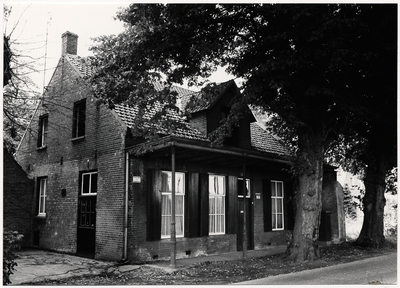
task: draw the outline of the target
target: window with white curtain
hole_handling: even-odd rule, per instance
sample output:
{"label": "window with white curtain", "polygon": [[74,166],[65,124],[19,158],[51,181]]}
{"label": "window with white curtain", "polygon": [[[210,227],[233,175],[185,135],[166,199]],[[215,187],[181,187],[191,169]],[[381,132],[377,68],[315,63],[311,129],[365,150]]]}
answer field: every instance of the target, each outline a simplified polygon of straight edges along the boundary
{"label": "window with white curtain", "polygon": [[209,175],[209,235],[225,234],[225,194],[226,196],[225,189],[225,177],[217,175]]}
{"label": "window with white curtain", "polygon": [[282,181],[271,181],[271,202],[272,208],[271,206],[272,214],[272,230],[283,230],[284,228],[284,212],[283,207],[284,203],[283,198],[284,200],[284,186]]}
{"label": "window with white curtain", "polygon": [[[172,205],[172,172],[168,171],[161,171],[161,182],[162,204],[162,209],[161,213],[162,217],[161,226],[161,238],[169,238],[171,235]],[[184,207],[185,185],[185,174],[180,172],[175,172],[175,217],[176,237],[184,237]]]}

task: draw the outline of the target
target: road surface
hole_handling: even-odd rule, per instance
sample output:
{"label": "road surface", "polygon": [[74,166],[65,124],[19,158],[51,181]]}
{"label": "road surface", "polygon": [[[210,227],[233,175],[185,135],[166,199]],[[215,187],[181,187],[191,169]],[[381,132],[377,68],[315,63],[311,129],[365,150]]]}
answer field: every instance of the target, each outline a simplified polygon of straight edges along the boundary
{"label": "road surface", "polygon": [[258,285],[262,284],[273,285],[346,285],[366,285],[370,284],[389,285],[397,284],[397,252],[385,255],[366,259],[349,263],[341,264],[334,266],[327,267],[310,270],[258,279],[235,284]]}

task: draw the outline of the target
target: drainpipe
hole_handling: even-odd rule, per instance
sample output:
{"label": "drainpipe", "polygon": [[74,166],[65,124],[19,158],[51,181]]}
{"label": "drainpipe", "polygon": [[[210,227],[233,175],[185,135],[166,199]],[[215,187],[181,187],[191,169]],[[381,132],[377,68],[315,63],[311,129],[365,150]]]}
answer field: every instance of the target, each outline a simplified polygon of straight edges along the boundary
{"label": "drainpipe", "polygon": [[123,243],[123,257],[122,262],[124,262],[128,261],[127,256],[127,248],[128,228],[128,205],[129,185],[129,154],[130,153],[126,152],[125,159],[125,198],[124,225],[124,233],[123,238],[124,236]]}
{"label": "drainpipe", "polygon": [[247,235],[248,234],[247,227],[247,218],[246,220],[247,207],[246,198],[247,200],[246,185],[246,156],[244,153],[243,158],[243,205],[243,242],[243,259],[246,259],[247,257],[247,246],[248,242]]}
{"label": "drainpipe", "polygon": [[171,143],[171,157],[172,183],[171,200],[172,204],[171,215],[171,254],[170,265],[172,268],[176,268],[176,228],[175,221],[176,223],[175,198],[176,191],[175,186],[175,150],[174,143]]}

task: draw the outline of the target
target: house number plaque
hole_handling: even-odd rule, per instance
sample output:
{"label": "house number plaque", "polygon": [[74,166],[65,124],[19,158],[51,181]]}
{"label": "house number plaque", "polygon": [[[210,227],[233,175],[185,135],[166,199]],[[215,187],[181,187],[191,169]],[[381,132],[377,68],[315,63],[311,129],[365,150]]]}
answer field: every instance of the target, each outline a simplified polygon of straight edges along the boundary
{"label": "house number plaque", "polygon": [[132,181],[134,183],[141,183],[141,176],[133,176]]}

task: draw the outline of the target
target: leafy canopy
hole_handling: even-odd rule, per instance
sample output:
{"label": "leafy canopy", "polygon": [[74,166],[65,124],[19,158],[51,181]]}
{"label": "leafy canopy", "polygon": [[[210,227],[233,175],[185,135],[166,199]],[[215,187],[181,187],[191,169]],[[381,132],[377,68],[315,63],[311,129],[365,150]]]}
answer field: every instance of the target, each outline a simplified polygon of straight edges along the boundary
{"label": "leafy canopy", "polygon": [[[366,85],[375,80],[373,73],[379,74],[376,64],[379,50],[375,41],[379,35],[380,29],[370,30],[379,23],[388,11],[396,8],[390,5],[298,4],[195,4],[133,4],[118,13],[117,18],[125,23],[126,30],[118,35],[97,37],[98,45],[92,48],[99,69],[93,80],[98,95],[110,103],[126,102],[143,108],[160,100],[172,110],[176,101],[176,94],[170,92],[169,88],[172,83],[182,84],[185,79],[191,85],[201,85],[218,66],[227,66],[227,72],[244,80],[242,90],[247,103],[257,106],[273,115],[279,115],[280,120],[275,132],[291,132],[294,137],[306,133],[319,135],[325,147],[356,122],[360,125],[359,114],[371,108],[359,104],[376,93],[378,89],[365,89]],[[154,90],[153,82],[163,83],[165,88],[162,92]]]}
{"label": "leafy canopy", "polygon": [[[133,4],[118,14],[117,18],[126,24],[124,33],[114,36],[99,37],[99,44],[93,48],[99,70],[92,80],[98,95],[110,103],[126,102],[143,108],[158,102],[173,110],[177,94],[170,94],[168,90],[172,83],[182,84],[185,79],[191,85],[202,85],[217,66],[227,67],[227,71],[236,77],[243,79],[242,91],[242,102],[259,108],[271,117],[274,131],[289,140],[295,149],[299,166],[295,167],[301,182],[298,195],[305,195],[310,197],[297,197],[298,210],[304,215],[296,219],[293,254],[299,260],[314,259],[313,239],[318,227],[318,215],[321,209],[322,171],[323,157],[329,146],[343,139],[342,146],[346,150],[361,139],[375,152],[385,147],[379,143],[380,127],[386,117],[386,111],[392,120],[394,108],[386,109],[386,104],[393,104],[393,78],[396,73],[396,54],[392,54],[392,37],[397,25],[397,5],[337,4]],[[159,81],[165,88],[161,91],[155,91],[153,83]],[[387,128],[390,133],[389,142],[392,146],[393,126]],[[239,105],[230,111],[232,116],[241,109]],[[381,101],[382,93],[389,98]],[[223,127],[231,125],[228,120]]]}

